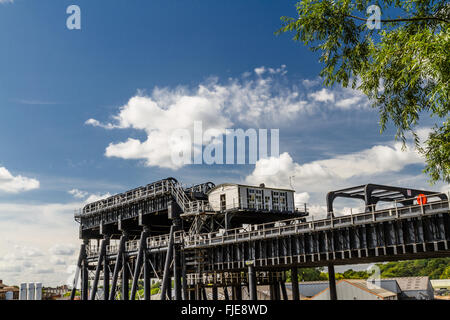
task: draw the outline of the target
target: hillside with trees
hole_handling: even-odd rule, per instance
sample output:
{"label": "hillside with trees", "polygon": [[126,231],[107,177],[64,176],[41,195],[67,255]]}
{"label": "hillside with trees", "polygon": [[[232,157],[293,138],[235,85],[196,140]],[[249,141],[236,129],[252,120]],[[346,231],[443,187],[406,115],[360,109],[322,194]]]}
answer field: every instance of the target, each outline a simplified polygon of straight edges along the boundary
{"label": "hillside with trees", "polygon": [[[380,269],[381,278],[404,277],[423,276],[427,276],[431,279],[450,279],[450,258],[437,258],[433,259],[424,259],[392,262],[376,264]],[[298,275],[299,281],[315,281],[328,280],[328,273],[324,272],[325,268],[303,268],[299,270]],[[371,274],[366,271],[356,271],[349,269],[342,273],[336,273],[336,279],[367,279]],[[291,282],[290,272],[288,272],[288,282]]]}

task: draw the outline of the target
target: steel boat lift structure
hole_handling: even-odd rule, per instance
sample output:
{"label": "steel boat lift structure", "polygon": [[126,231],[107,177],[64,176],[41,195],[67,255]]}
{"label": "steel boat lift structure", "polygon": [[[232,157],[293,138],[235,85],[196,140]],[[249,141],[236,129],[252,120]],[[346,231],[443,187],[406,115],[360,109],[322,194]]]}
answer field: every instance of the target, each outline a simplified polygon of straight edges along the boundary
{"label": "steel boat lift structure", "polygon": [[[75,219],[80,225],[80,236],[82,240],[71,299],[75,298],[77,283],[81,277],[81,300],[151,299],[151,279],[159,279],[161,286],[160,299],[193,300],[218,299],[219,288],[223,290],[223,297],[227,300],[257,299],[257,285],[269,285],[271,300],[287,299],[285,284],[287,269],[292,273],[293,300],[298,300],[297,269],[303,267],[328,266],[331,299],[337,299],[333,267],[337,265],[443,256],[450,256],[450,204],[446,194],[429,191],[370,184],[331,192],[327,196],[328,217],[322,220],[306,219],[309,213],[307,207],[289,211],[275,210],[271,207],[249,207],[241,206],[214,211],[207,197],[216,186],[209,181],[186,189],[174,178],[168,178],[87,205],[75,213]],[[365,212],[344,216],[333,215],[333,201],[340,197],[358,199],[365,201]],[[390,208],[380,210],[377,206],[378,202],[391,202]],[[99,281],[103,281],[103,295],[99,295]],[[138,295],[139,282],[143,283],[143,294]],[[427,201],[417,202],[417,196],[426,197]]]}

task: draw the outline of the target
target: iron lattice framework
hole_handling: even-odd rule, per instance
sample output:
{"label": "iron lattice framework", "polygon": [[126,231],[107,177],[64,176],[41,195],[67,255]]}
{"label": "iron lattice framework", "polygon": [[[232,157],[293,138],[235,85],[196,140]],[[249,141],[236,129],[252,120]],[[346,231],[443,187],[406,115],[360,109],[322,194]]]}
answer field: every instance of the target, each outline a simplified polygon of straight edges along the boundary
{"label": "iron lattice framework", "polygon": [[[350,264],[444,256],[450,256],[450,205],[447,195],[426,191],[369,184],[327,193],[328,215],[327,219],[306,221],[307,211],[297,211],[288,216],[283,213],[240,209],[214,213],[207,201],[207,192],[215,186],[210,182],[185,189],[172,177],[88,205],[75,214],[75,218],[80,224],[80,237],[82,241],[72,296],[74,300],[79,275],[81,275],[81,299],[103,299],[108,300],[151,299],[151,279],[159,280],[161,287],[159,299],[195,300],[208,299],[257,299],[257,285],[269,285],[271,299],[287,299],[285,283],[287,270],[292,271],[292,298],[298,300],[297,269],[302,267],[327,266],[329,271],[331,299],[336,299],[334,265]],[[337,217],[333,215],[333,200],[337,197],[357,198],[366,201],[366,210],[361,213]],[[413,197],[423,193],[429,197],[428,204],[417,204]],[[394,202],[389,209],[377,210],[375,206],[379,201]]]}

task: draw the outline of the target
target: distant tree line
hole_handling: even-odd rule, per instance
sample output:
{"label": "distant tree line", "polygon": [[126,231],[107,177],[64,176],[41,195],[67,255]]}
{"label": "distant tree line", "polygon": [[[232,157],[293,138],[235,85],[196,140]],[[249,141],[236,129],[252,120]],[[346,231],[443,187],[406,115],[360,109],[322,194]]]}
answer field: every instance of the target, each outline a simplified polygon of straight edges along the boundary
{"label": "distant tree line", "polygon": [[[422,276],[427,276],[431,279],[450,279],[450,258],[436,258],[432,259],[425,259],[402,261],[376,264],[380,269],[381,278],[403,277]],[[328,273],[324,272],[324,268],[302,268],[298,270],[298,277],[299,281],[315,281],[328,280]],[[367,279],[372,273],[365,271],[355,271],[350,269],[342,273],[336,273],[336,279]],[[289,270],[287,276],[287,281],[291,283],[291,275]]]}

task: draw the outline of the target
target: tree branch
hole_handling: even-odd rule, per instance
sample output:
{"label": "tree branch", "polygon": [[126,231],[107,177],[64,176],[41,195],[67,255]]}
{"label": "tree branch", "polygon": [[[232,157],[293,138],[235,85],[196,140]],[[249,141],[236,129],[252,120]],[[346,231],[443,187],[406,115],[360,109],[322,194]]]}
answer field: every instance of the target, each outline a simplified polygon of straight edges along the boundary
{"label": "tree branch", "polygon": [[[442,21],[440,22],[450,23],[450,21],[446,19],[438,17],[416,17],[412,18],[408,18],[390,19],[380,19],[380,22],[384,23],[395,22],[399,22],[416,21],[433,20]],[[361,18],[356,16],[350,15],[345,15],[348,17],[353,18],[358,20],[367,22],[368,20],[369,19]]]}

